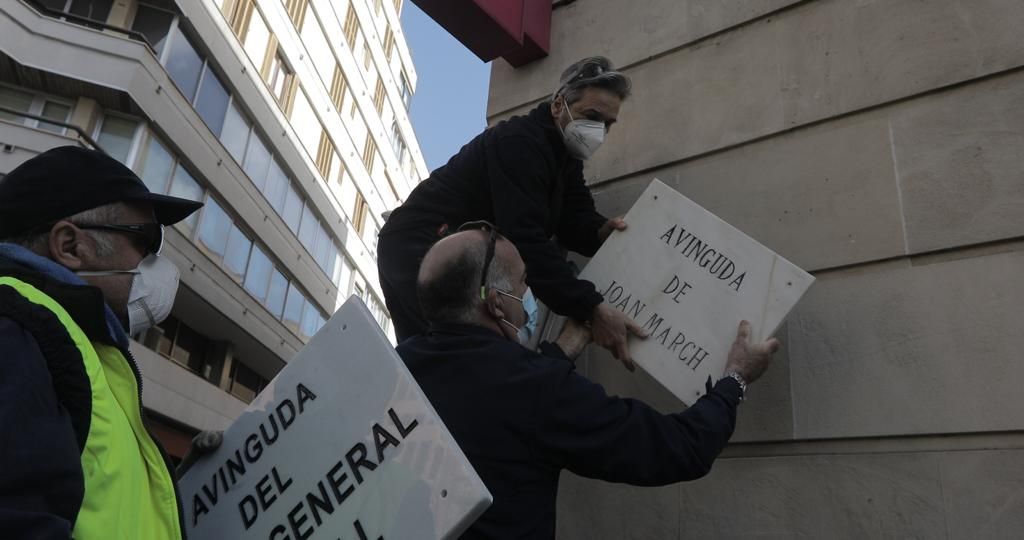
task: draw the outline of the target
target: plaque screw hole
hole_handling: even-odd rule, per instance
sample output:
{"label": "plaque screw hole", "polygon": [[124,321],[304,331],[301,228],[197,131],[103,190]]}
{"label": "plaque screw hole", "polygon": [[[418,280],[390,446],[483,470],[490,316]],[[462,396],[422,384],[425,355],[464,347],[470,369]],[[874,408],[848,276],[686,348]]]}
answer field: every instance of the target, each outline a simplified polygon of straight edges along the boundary
{"label": "plaque screw hole", "polygon": [[446,489],[442,489],[441,493],[441,497],[444,498],[446,498],[448,493]]}
{"label": "plaque screw hole", "polygon": [[342,329],[342,330],[346,330],[347,328],[347,324],[343,324]]}

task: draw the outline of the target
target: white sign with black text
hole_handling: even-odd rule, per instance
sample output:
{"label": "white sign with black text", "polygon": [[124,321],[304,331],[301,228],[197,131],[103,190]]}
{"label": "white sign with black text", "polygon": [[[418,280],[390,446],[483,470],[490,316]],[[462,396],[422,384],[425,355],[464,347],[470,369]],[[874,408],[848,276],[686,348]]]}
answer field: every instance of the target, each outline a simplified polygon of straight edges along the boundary
{"label": "white sign with black text", "polygon": [[180,482],[188,536],[193,540],[267,539],[272,540],[370,540],[434,539],[458,537],[490,504],[493,499],[363,303],[352,296],[225,432],[223,444],[216,452],[198,461]]}
{"label": "white sign with black text", "polygon": [[770,338],[814,280],[812,276],[655,178],[625,217],[628,229],[612,234],[579,276],[594,283],[608,304],[630,316],[651,335],[646,339],[630,339],[630,350],[636,362],[687,405],[704,393],[706,380],[720,378],[740,320],[751,321],[753,341]]}

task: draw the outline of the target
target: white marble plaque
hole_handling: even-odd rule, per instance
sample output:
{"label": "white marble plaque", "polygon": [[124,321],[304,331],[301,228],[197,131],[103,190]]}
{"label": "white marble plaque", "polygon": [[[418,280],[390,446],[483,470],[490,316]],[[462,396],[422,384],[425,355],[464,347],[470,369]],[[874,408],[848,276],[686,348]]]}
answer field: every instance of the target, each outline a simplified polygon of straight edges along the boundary
{"label": "white marble plaque", "polygon": [[716,381],[721,375],[740,320],[751,321],[753,341],[767,339],[778,329],[785,317],[813,282],[815,278],[655,178],[625,217],[629,228],[613,233],[579,276],[594,283],[607,303],[627,314],[652,335],[646,339],[630,339],[630,350],[636,362],[687,405],[704,393],[708,376]]}
{"label": "white marble plaque", "polygon": [[226,431],[219,451],[198,461],[180,483],[188,537],[194,540],[270,539],[363,540],[433,539],[458,537],[490,504],[493,499],[363,303],[353,295]]}

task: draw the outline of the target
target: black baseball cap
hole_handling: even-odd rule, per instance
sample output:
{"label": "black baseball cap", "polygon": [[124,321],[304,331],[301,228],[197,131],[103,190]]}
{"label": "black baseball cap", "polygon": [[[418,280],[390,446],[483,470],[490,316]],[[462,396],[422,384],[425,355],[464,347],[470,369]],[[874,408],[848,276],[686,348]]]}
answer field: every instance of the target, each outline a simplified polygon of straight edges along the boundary
{"label": "black baseball cap", "polygon": [[116,202],[143,202],[152,204],[157,222],[164,225],[171,225],[180,221],[202,207],[202,202],[152,193],[133,171],[115,159],[100,151],[74,146],[63,146],[46,151],[21,164],[0,181],[0,238],[7,238],[26,233],[81,212]]}

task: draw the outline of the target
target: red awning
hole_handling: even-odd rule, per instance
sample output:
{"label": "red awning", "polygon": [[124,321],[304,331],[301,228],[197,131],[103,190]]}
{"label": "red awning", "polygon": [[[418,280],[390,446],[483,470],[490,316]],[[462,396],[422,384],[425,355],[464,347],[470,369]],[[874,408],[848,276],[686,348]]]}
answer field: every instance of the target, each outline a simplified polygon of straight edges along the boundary
{"label": "red awning", "polygon": [[547,55],[550,45],[551,11],[552,7],[551,0],[412,0],[415,4],[482,60],[489,61],[502,56],[516,68]]}

